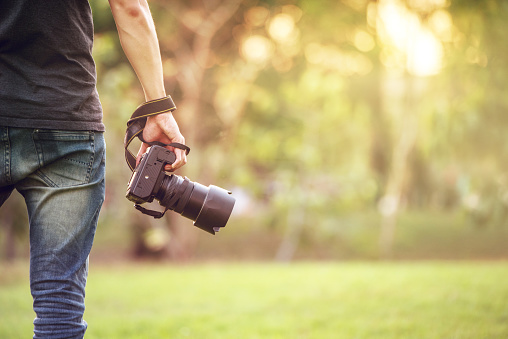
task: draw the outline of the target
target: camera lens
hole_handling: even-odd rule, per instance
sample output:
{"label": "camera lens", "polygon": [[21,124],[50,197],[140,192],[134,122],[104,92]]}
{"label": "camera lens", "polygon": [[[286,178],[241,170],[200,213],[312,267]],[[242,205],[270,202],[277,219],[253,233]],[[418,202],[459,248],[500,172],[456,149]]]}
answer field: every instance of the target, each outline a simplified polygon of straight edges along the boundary
{"label": "camera lens", "polygon": [[161,205],[178,213],[185,217],[194,221],[194,225],[214,235],[220,228],[225,226],[232,212],[235,200],[231,195],[231,193],[219,187],[212,185],[208,187],[173,174],[174,175],[165,175],[155,196]]}

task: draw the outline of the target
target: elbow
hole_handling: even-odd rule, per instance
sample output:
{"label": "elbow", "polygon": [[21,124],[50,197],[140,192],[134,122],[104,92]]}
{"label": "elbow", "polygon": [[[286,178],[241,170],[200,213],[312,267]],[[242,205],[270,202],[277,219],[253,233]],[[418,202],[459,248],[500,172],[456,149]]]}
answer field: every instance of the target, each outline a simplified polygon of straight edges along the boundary
{"label": "elbow", "polygon": [[110,6],[114,14],[115,12],[120,13],[124,16],[130,17],[132,19],[138,19],[144,16],[148,5],[145,0],[109,0]]}

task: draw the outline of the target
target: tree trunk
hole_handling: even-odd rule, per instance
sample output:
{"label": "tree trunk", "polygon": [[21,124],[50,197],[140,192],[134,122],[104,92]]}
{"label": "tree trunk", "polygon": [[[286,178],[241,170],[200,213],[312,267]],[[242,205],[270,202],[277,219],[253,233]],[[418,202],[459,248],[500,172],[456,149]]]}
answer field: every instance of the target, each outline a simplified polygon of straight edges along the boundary
{"label": "tree trunk", "polygon": [[275,259],[281,262],[289,262],[293,259],[298,247],[303,229],[305,224],[305,206],[295,206],[290,209],[288,214],[287,221],[286,229],[281,243],[276,254]]}
{"label": "tree trunk", "polygon": [[[172,38],[168,39],[170,43],[163,47],[163,60],[172,56],[178,70],[176,80],[182,93],[180,102],[177,102],[178,110],[175,115],[188,145],[193,148],[189,161],[206,164],[206,152],[199,152],[199,131],[201,127],[198,120],[204,110],[203,103],[203,98],[212,97],[211,93],[204,93],[203,80],[208,67],[213,64],[212,41],[220,28],[224,26],[237,10],[242,0],[230,0],[228,1],[190,1],[185,8],[176,3],[168,5],[179,20],[179,26]],[[193,227],[191,221],[173,213],[169,212],[164,220],[171,233],[169,245],[169,255],[176,260],[184,260],[190,257],[197,243],[197,234]],[[179,175],[187,174],[192,181],[199,181],[205,171],[210,171],[209,167],[188,165],[182,169]],[[205,155],[205,159],[196,159]],[[164,54],[165,50],[168,54]]]}
{"label": "tree trunk", "polygon": [[[385,83],[385,89],[392,92],[384,94],[393,105],[392,107],[393,125],[397,135],[392,154],[390,171],[389,172],[385,192],[379,203],[379,210],[381,214],[381,227],[379,243],[381,257],[385,259],[389,259],[393,257],[393,248],[397,224],[397,217],[403,201],[403,196],[410,169],[410,158],[417,140],[418,132],[418,108],[416,105],[419,95],[419,87],[415,86],[418,79],[407,74],[402,79],[387,79],[391,84]],[[403,90],[397,93],[392,90],[395,88],[402,88]],[[399,94],[399,98],[393,96]]]}

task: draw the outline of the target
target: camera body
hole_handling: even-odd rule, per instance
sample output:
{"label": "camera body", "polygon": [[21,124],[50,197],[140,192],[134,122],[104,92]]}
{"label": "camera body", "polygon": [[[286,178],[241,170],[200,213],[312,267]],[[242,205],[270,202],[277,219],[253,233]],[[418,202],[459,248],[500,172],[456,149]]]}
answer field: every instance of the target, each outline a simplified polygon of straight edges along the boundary
{"label": "camera body", "polygon": [[151,202],[155,199],[168,210],[172,210],[194,221],[194,225],[209,233],[213,234],[225,226],[233,209],[235,201],[230,192],[213,185],[207,187],[174,174],[167,175],[164,169],[165,165],[173,163],[176,159],[175,154],[166,148],[154,145],[147,150],[134,170],[127,189],[126,198],[135,203],[137,208],[144,213],[145,209],[138,207],[142,204]]}
{"label": "camera body", "polygon": [[141,204],[147,202],[152,202],[160,186],[165,175],[164,168],[165,164],[172,164],[176,159],[176,155],[168,149],[158,146],[151,146],[147,152],[143,155],[139,164],[135,169],[128,184],[127,194],[126,198],[138,204]]}

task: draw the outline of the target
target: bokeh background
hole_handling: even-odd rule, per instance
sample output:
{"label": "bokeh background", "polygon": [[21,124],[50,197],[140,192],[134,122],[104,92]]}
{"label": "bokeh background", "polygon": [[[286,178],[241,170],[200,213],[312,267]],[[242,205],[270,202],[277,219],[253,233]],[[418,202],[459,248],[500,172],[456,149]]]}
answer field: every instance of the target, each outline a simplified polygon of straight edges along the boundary
{"label": "bokeh background", "polygon": [[[159,221],[140,214],[124,196],[130,173],[123,157],[123,137],[128,117],[143,100],[142,90],[120,46],[107,1],[91,0],[96,29],[94,53],[98,72],[98,84],[107,130],[107,198],[102,211],[93,257],[95,261],[146,258],[177,261],[257,260],[446,259],[508,259],[508,179],[506,168],[508,157],[508,94],[508,32],[506,25],[508,2],[500,0],[277,0],[269,1],[247,0],[156,0],[150,2],[160,41],[167,93],[172,95],[179,109],[174,114],[191,150],[187,165],[177,173],[205,185],[213,184],[231,190],[238,201],[228,225],[214,237],[192,226],[191,221],[173,213]],[[18,193],[0,209],[0,259],[28,258],[26,209]]]}

